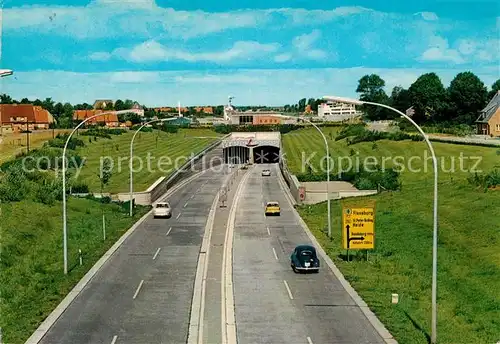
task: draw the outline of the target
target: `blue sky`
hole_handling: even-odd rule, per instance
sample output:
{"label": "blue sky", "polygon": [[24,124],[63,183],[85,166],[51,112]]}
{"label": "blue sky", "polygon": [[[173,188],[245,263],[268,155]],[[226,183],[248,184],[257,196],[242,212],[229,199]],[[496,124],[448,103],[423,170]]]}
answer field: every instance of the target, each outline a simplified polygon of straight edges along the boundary
{"label": "blue sky", "polygon": [[357,80],[365,74],[376,73],[386,80],[388,93],[396,85],[407,87],[422,73],[433,71],[439,74],[446,86],[458,72],[472,70],[489,86],[500,77],[499,62],[500,5],[493,1],[440,0],[402,1],[312,1],[254,0],[227,1],[143,0],[73,0],[70,7],[63,1],[12,0],[3,2],[1,46],[1,67],[15,70],[14,76],[1,79],[1,91],[17,98],[40,98],[51,97],[57,101],[90,102],[97,98],[132,98],[148,106],[171,105],[180,101],[185,105],[223,104],[229,95],[235,96],[234,104],[257,104],[280,105],[297,102],[301,97],[319,97],[326,95],[355,96]]}

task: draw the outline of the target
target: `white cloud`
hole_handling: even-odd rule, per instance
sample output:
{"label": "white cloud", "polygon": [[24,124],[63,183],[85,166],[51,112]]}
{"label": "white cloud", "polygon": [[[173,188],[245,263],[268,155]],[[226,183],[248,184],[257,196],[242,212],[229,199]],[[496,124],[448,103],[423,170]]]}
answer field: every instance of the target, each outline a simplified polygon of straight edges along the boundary
{"label": "white cloud", "polygon": [[4,16],[3,29],[7,31],[46,33],[54,35],[75,37],[81,39],[131,36],[145,38],[162,38],[162,37],[187,39],[212,33],[222,32],[228,29],[264,27],[269,24],[273,24],[277,19],[283,18],[292,24],[299,24],[324,22],[347,16],[353,15],[371,10],[359,7],[341,7],[330,10],[281,9],[257,10],[238,10],[225,12],[185,11],[179,11],[172,8],[165,8],[157,6],[154,0],[96,0],[85,6],[42,6],[38,5],[17,7],[4,9]]}
{"label": "white cloud", "polygon": [[420,15],[424,20],[429,21],[435,21],[439,19],[436,13],[432,12],[418,12],[414,14],[416,15]]}
{"label": "white cloud", "polygon": [[444,38],[439,36],[435,36],[430,38],[430,46],[422,55],[420,59],[422,61],[431,61],[452,62],[456,64],[461,64],[465,62],[465,61],[460,54],[456,49],[450,49],[448,41]]}
{"label": "white cloud", "polygon": [[[207,104],[222,104],[226,102],[228,94],[235,95],[238,104],[258,104],[279,105],[294,102],[304,97],[320,97],[333,92],[338,96],[357,97],[355,90],[359,79],[366,74],[379,74],[386,82],[387,93],[397,84],[407,88],[423,73],[436,72],[446,86],[455,75],[463,70],[459,68],[435,69],[387,69],[358,67],[342,69],[337,68],[305,70],[289,69],[216,71],[167,71],[139,72],[135,71],[112,73],[80,73],[56,71],[17,72],[15,83],[6,78],[3,82],[3,91],[17,99],[30,95],[35,98],[51,97],[57,101],[69,101],[73,103],[89,102],[101,98],[127,98],[136,100],[148,106],[175,105],[180,100],[182,104],[190,105]],[[498,70],[495,66],[488,68],[470,68],[485,84],[490,85],[498,78]],[[314,73],[316,82],[310,83],[305,89],[304,84]]]}
{"label": "white cloud", "polygon": [[106,61],[110,59],[111,58],[111,54],[106,52],[95,52],[91,54],[90,54],[89,58],[92,60],[97,61]]}
{"label": "white cloud", "polygon": [[193,52],[177,49],[172,49],[154,40],[149,40],[133,47],[132,49],[122,48],[115,49],[111,54],[105,52],[93,53],[90,58],[94,55],[102,56],[111,55],[119,58],[138,63],[147,62],[152,62],[176,60],[182,61],[193,62],[207,61],[220,63],[240,59],[245,59],[262,58],[269,54],[277,51],[281,46],[276,43],[263,44],[253,41],[239,41],[234,43],[232,47],[226,50],[222,50],[213,52]]}
{"label": "white cloud", "polygon": [[439,36],[432,36],[429,40],[429,46],[418,60],[423,61],[432,61],[451,62],[457,64],[472,63],[477,62],[481,63],[488,62],[492,62],[500,58],[500,40],[496,39],[488,40],[460,39],[456,41],[455,48],[450,47],[447,39]]}
{"label": "white cloud", "polygon": [[284,54],[280,54],[276,56],[275,55],[274,61],[280,63],[286,62],[292,59],[292,55],[288,53],[282,53]]}
{"label": "white cloud", "polygon": [[297,49],[301,50],[305,50],[310,49],[313,44],[321,37],[321,31],[320,31],[316,29],[311,32],[311,33],[307,34],[303,34],[294,38],[292,42],[293,46]]}
{"label": "white cloud", "polygon": [[316,29],[311,32],[312,33],[307,34],[303,34],[296,37],[292,40],[292,44],[295,50],[297,55],[305,57],[311,59],[320,60],[325,58],[329,55],[325,51],[313,47],[316,42],[321,38],[321,31]]}

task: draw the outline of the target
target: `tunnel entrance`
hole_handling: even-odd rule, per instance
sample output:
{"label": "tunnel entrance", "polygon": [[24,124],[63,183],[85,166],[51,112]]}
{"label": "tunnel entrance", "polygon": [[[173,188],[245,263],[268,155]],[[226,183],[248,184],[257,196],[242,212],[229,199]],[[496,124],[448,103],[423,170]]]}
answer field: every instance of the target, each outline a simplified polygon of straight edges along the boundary
{"label": "tunnel entrance", "polygon": [[240,146],[230,146],[223,149],[224,161],[224,163],[229,164],[243,164],[250,160],[250,149],[246,147]]}
{"label": "tunnel entrance", "polygon": [[258,146],[260,147],[255,147],[253,150],[253,160],[255,164],[260,164],[279,163],[280,159],[280,148],[273,146]]}

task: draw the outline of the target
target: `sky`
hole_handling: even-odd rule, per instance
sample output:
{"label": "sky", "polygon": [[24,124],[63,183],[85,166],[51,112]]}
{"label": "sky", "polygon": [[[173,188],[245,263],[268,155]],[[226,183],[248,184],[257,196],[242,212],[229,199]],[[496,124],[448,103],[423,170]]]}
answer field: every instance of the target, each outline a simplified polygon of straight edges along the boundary
{"label": "sky", "polygon": [[412,1],[390,0],[381,1],[367,0],[306,1],[262,0],[217,1],[185,0],[51,0],[42,2],[35,0],[6,0],[2,3],[0,68],[14,70],[14,75],[0,79],[1,93],[6,93],[17,99],[26,97],[30,99],[50,97],[56,101],[76,103],[86,102],[91,103],[96,99],[133,99],[149,107],[175,105],[180,101],[183,106],[226,104],[228,96],[234,96],[233,105],[267,105],[276,106],[298,102],[299,98],[319,98],[326,95],[358,97],[355,91],[359,79],[364,75],[374,73],[386,80],[386,90],[389,94],[394,86],[409,87],[422,73],[437,72],[446,87],[458,72],[473,71],[489,87],[500,75],[500,2],[485,0],[426,0]]}

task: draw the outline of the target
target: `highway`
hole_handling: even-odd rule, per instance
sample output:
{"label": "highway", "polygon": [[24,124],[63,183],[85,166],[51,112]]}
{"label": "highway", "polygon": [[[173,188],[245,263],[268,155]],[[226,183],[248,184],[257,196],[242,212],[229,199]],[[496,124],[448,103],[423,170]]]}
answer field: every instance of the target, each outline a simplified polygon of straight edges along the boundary
{"label": "highway", "polygon": [[[319,274],[295,274],[290,267],[290,255],[296,245],[311,242],[295,217],[292,209],[280,185],[278,165],[259,165],[250,171],[251,175],[243,189],[235,220],[233,252],[233,273],[235,312],[238,344],[257,344],[261,343],[278,344],[330,344],[334,343],[351,344],[380,344],[385,343],[325,263],[321,261],[321,268]],[[265,218],[263,205],[268,201],[278,201],[281,206],[281,216]],[[261,177],[261,171],[265,168],[271,168],[271,177]]]}
{"label": "highway", "polygon": [[188,332],[190,309],[199,251],[209,210],[225,176],[223,172],[207,171],[176,192],[168,199],[173,209],[173,216],[169,219],[159,219],[147,218],[111,257],[70,305],[42,339],[40,343],[45,344],[87,344],[128,343],[132,344],[171,343],[186,343]]}

